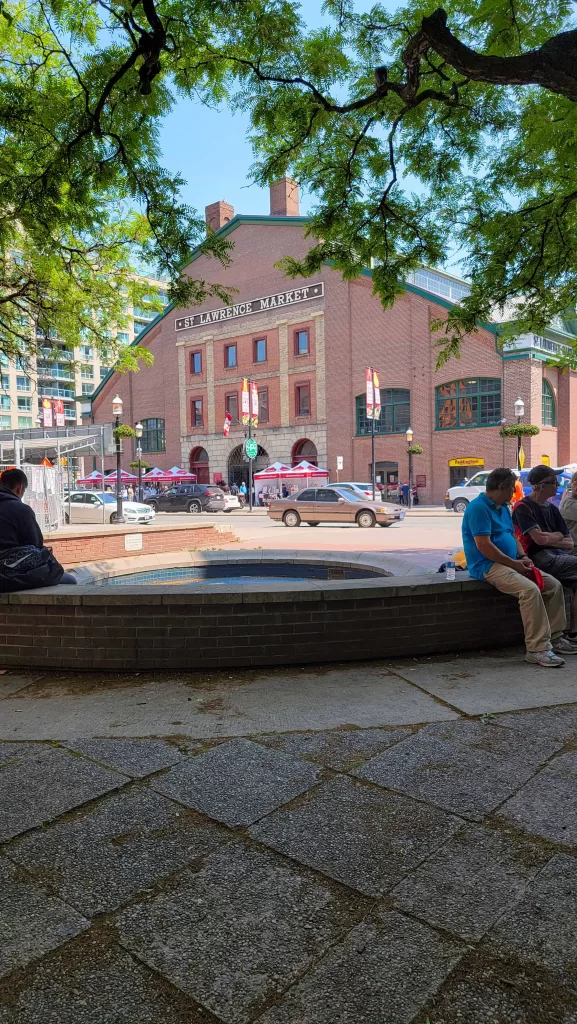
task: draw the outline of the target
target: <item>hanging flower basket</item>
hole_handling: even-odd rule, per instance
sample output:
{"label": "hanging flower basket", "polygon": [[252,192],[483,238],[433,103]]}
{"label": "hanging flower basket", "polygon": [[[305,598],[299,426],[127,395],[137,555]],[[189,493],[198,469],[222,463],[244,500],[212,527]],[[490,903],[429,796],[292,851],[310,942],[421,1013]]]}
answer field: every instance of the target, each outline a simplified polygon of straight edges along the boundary
{"label": "hanging flower basket", "polygon": [[424,450],[422,446],[418,443],[414,443],[409,446],[406,452],[411,455],[422,455]]}
{"label": "hanging flower basket", "polygon": [[[153,467],[147,462],[142,459],[140,464],[143,472],[146,472]],[[139,464],[137,460],[129,463],[131,469],[138,469]]]}
{"label": "hanging flower basket", "polygon": [[135,430],[130,426],[125,424],[121,424],[113,429],[113,434],[116,439],[131,438],[135,436]]}
{"label": "hanging flower basket", "polygon": [[512,425],[503,425],[500,430],[500,436],[505,438],[510,437],[526,437],[535,436],[540,433],[540,428],[537,426],[529,424],[512,424]]}

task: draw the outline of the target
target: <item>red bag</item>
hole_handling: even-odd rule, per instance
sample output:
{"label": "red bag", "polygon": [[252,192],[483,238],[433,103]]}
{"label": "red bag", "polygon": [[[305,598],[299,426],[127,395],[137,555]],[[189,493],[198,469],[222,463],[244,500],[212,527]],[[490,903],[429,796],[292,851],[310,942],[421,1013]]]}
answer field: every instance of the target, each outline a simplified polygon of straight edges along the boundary
{"label": "red bag", "polygon": [[527,578],[531,579],[538,587],[541,592],[543,591],[545,583],[543,576],[539,569],[537,567],[533,566],[532,570],[527,574]]}

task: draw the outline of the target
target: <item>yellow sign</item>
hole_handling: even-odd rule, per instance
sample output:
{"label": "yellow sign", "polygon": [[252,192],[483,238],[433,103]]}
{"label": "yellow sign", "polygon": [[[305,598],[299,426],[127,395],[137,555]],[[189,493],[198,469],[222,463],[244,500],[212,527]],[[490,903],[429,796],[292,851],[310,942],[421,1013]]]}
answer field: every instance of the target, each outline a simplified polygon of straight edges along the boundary
{"label": "yellow sign", "polygon": [[523,449],[521,445],[519,451],[518,460],[520,469],[523,469],[525,464],[525,454]]}
{"label": "yellow sign", "polygon": [[450,467],[459,467],[478,466],[483,467],[485,463],[484,459],[473,457],[465,457],[461,458],[450,459],[448,463]]}
{"label": "yellow sign", "polygon": [[541,463],[545,465],[550,466],[550,457],[547,455],[542,455],[541,458]]}

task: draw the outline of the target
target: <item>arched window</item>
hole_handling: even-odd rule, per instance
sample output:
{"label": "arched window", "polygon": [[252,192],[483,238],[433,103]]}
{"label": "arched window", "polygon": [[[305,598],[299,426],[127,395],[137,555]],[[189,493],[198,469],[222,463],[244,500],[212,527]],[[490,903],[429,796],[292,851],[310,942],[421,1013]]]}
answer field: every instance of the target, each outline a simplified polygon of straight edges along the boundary
{"label": "arched window", "polygon": [[556,417],[555,398],[553,390],[548,380],[543,377],[542,386],[542,424],[545,426],[556,426]]}
{"label": "arched window", "polygon": [[[379,419],[375,420],[375,434],[404,433],[410,424],[410,391],[406,389],[394,388],[381,390],[381,414]],[[364,394],[356,397],[356,435],[366,435],[371,434],[371,422],[366,416],[366,400]]]}
{"label": "arched window", "polygon": [[501,407],[501,380],[497,378],[467,378],[446,383],[436,388],[436,430],[481,427],[499,424],[502,416]]}
{"label": "arched window", "polygon": [[156,452],[162,452],[166,450],[165,435],[165,423],[164,419],[154,418],[142,420],[143,432],[141,444],[142,451],[147,453]]}

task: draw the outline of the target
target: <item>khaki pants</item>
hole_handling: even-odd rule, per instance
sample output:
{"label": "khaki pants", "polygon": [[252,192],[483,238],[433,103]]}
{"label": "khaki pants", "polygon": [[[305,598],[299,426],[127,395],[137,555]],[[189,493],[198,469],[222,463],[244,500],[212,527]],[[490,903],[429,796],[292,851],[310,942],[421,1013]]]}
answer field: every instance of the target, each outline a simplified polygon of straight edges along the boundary
{"label": "khaki pants", "polygon": [[545,585],[542,593],[534,582],[513,569],[495,562],[485,576],[485,580],[502,592],[517,597],[524,628],[527,651],[536,652],[551,649],[551,638],[556,639],[567,627],[563,585],[549,574],[542,573]]}

